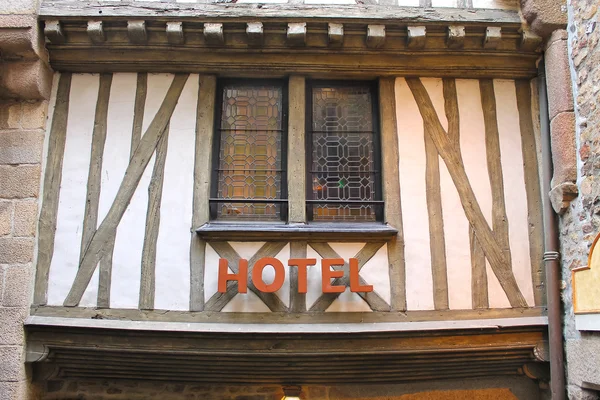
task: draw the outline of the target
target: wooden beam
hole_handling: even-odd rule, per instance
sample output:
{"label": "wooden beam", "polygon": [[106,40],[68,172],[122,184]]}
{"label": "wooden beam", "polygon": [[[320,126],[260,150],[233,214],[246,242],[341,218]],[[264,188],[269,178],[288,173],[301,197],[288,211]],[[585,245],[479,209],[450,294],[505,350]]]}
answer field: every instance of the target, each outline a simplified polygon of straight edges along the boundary
{"label": "wooden beam", "polygon": [[483,47],[486,49],[496,49],[501,42],[502,38],[502,27],[486,27],[486,33],[484,38]]}
{"label": "wooden beam", "polygon": [[344,28],[343,24],[335,23],[328,23],[328,42],[331,47],[342,47],[344,40]]}
{"label": "wooden beam", "polygon": [[145,232],[142,253],[139,301],[138,305],[139,309],[154,309],[155,289],[155,271],[157,244],[160,225],[160,211],[164,178],[164,171],[168,146],[169,125],[167,124],[165,130],[156,147],[155,159],[152,176],[148,188],[148,201],[146,217]]}
{"label": "wooden beam", "polygon": [[447,36],[446,43],[448,48],[456,50],[457,49],[461,49],[464,47],[465,37],[465,27],[457,25],[452,25],[447,28]]}
{"label": "wooden beam", "polygon": [[366,39],[367,47],[376,49],[381,47],[385,44],[386,34],[386,29],[385,25],[367,25],[367,37]]}
{"label": "wooden beam", "polygon": [[[431,139],[430,134],[424,136],[425,145],[426,165],[426,172],[425,176],[426,184],[426,197],[428,217],[433,290],[434,306],[436,310],[449,309],[446,254],[444,228],[442,204],[440,180],[439,160],[439,156],[434,144]],[[425,123],[424,130],[430,129]]]}
{"label": "wooden beam", "polygon": [[167,40],[169,44],[176,45],[181,45],[185,43],[185,38],[183,29],[182,22],[178,21],[167,21],[166,24],[166,30]]}
{"label": "wooden beam", "polygon": [[407,26],[407,47],[410,49],[424,49],[426,42],[426,26]]}
{"label": "wooden beam", "polygon": [[102,168],[104,150],[107,132],[107,121],[110,92],[112,81],[112,74],[101,74],[95,112],[94,125],[92,136],[90,163],[88,172],[87,189],[80,250],[80,262],[96,230],[97,226],[99,202],[101,188]]}
{"label": "wooden beam", "polygon": [[216,46],[220,46],[224,44],[224,40],[223,25],[222,23],[204,23],[203,33],[205,40],[209,45]]}
{"label": "wooden beam", "polygon": [[65,37],[63,33],[61,23],[57,20],[47,20],[44,24],[44,35],[49,39],[51,43],[56,44],[61,44],[65,42]]}
{"label": "wooden beam", "polygon": [[[233,7],[226,3],[194,3],[148,2],[140,3],[132,2],[121,4],[102,4],[102,18],[125,19],[132,15],[144,20],[159,19],[165,21],[170,19],[185,22],[204,20],[211,22],[246,22],[250,20],[259,20],[265,22],[289,22],[305,18],[336,23],[353,22],[368,24],[373,23],[411,23],[415,24],[430,23],[451,24],[467,21],[471,24],[481,24],[490,25],[509,24],[516,27],[521,27],[521,18],[516,10],[478,9],[469,10],[446,7],[431,8],[425,12],[419,7],[391,7],[364,4],[359,7],[355,5],[309,5],[305,4],[300,7],[296,4],[261,4],[260,8],[253,4],[237,4]],[[79,17],[98,17],[97,3],[72,0],[65,0],[58,2],[42,2],[39,14],[42,20],[57,19],[73,19]]]}
{"label": "wooden beam", "polygon": [[147,93],[147,83],[148,73],[137,73],[137,79],[134,109],[134,114],[132,130],[130,154],[130,158],[132,157],[141,139],[144,112]]}
{"label": "wooden beam", "polygon": [[176,74],[170,87],[158,111],[149,126],[136,149],[126,170],[125,175],[116,195],[114,201],[105,218],[100,225],[91,241],[81,262],[72,287],[64,302],[65,306],[77,306],[84,292],[88,285],[98,263],[104,254],[105,245],[115,236],[117,227],[123,216],[154,150],[163,134],[173,112],[188,77],[188,74]]}
{"label": "wooden beam", "polygon": [[134,44],[145,44],[147,41],[147,36],[146,25],[144,20],[127,20],[127,30],[129,41]]}
{"label": "wooden beam", "polygon": [[471,259],[471,287],[472,305],[473,309],[485,309],[489,308],[488,282],[485,258],[485,255],[475,235],[473,228],[469,224],[469,235]]}
{"label": "wooden beam", "polygon": [[302,224],[306,222],[306,184],[305,180],[306,170],[305,171],[306,159],[305,148],[306,144],[305,129],[306,129],[305,122],[306,86],[304,77],[294,75],[289,77],[288,88],[288,147],[287,156],[288,204],[288,220],[289,224]]}
{"label": "wooden beam", "polygon": [[246,33],[249,45],[257,47],[262,46],[264,42],[264,30],[262,22],[248,22],[246,25]]}
{"label": "wooden beam", "polygon": [[53,255],[55,234],[56,229],[63,161],[66,139],[66,133],[68,120],[69,100],[72,77],[70,73],[62,73],[59,79],[55,106],[49,134],[47,161],[44,176],[44,184],[42,196],[42,203],[39,220],[38,233],[37,263],[34,290],[34,304],[38,305],[47,304],[48,279],[50,267]]}
{"label": "wooden beam", "polygon": [[115,244],[115,236],[109,240],[106,246],[105,253],[99,263],[99,278],[97,300],[97,308],[110,308],[110,299],[112,275],[113,256]]}
{"label": "wooden beam", "polygon": [[[289,268],[290,282],[290,298],[289,303],[291,312],[296,313],[302,313],[306,312],[306,293],[298,293],[298,268]],[[290,244],[290,258],[307,258],[307,249],[308,243],[305,241],[292,241]]]}
{"label": "wooden beam", "polygon": [[509,232],[509,223],[506,211],[503,175],[501,159],[500,142],[496,106],[496,101],[493,81],[490,79],[480,80],[480,92],[484,121],[487,165],[492,195],[492,229],[497,242],[504,255],[506,262],[512,266],[512,259],[510,247]]}
{"label": "wooden beam", "polygon": [[380,78],[379,83],[379,105],[381,132],[382,181],[384,205],[384,221],[398,231],[397,235],[388,241],[388,264],[391,292],[391,310],[396,311],[406,311],[406,287],[403,222],[400,191],[399,164],[399,150],[397,125],[395,85],[397,78]]}
{"label": "wooden beam", "polygon": [[535,306],[545,305],[545,296],[543,252],[544,229],[542,215],[542,200],[538,164],[538,150],[536,146],[535,133],[533,123],[534,116],[532,112],[532,91],[528,80],[515,80],[516,94],[519,119],[525,185],[527,200],[529,243]]}
{"label": "wooden beam", "polygon": [[[194,230],[210,220],[209,199],[211,183],[212,151],[213,147],[216,89],[216,77],[211,75],[199,75],[198,99],[196,117],[194,172],[192,227]],[[191,235],[190,256],[190,311],[203,311],[205,297],[204,292],[204,278],[206,242],[198,237],[196,233],[192,231]]]}
{"label": "wooden beam", "polygon": [[106,40],[106,36],[103,27],[103,22],[101,21],[90,20],[87,24],[87,32],[88,36],[93,43],[98,44],[104,43]]}
{"label": "wooden beam", "polygon": [[510,265],[505,258],[503,253],[495,239],[493,232],[487,223],[471,187],[460,155],[457,148],[450,141],[440,122],[434,107],[426,90],[419,78],[405,78],[414,96],[424,121],[432,128],[427,131],[432,133],[431,137],[440,155],[445,163],[457,189],[466,216],[473,228],[483,250],[490,263],[491,267],[508,297],[512,307],[526,307],[527,304],[518,286]]}

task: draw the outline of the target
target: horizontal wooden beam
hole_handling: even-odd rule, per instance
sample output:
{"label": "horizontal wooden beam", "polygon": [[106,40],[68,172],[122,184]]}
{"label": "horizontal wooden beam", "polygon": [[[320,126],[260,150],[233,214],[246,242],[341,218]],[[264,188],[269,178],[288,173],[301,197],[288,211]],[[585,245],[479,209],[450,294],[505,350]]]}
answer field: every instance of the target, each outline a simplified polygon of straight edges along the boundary
{"label": "horizontal wooden beam", "polygon": [[100,14],[104,18],[125,20],[133,16],[137,18],[163,20],[174,20],[192,22],[204,19],[221,22],[232,21],[248,22],[249,19],[263,19],[271,21],[282,21],[304,19],[315,21],[321,20],[329,22],[360,21],[376,23],[395,22],[403,21],[413,23],[458,23],[462,25],[491,24],[510,24],[521,27],[521,20],[517,11],[511,10],[436,8],[428,8],[426,13],[419,7],[394,7],[370,5],[330,5],[261,4],[261,8],[251,4],[205,4],[165,2],[124,3],[112,4],[106,2],[72,1],[42,2],[39,15],[42,20],[57,19],[76,19],[82,17],[97,18]]}

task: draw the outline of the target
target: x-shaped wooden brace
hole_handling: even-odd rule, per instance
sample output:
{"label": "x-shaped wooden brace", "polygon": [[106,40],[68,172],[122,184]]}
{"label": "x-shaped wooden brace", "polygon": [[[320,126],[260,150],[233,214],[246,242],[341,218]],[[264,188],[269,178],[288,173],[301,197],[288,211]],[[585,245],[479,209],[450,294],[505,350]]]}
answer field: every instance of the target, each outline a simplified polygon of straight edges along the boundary
{"label": "x-shaped wooden brace", "polygon": [[[375,292],[359,292],[357,293],[369,306],[374,311],[390,311],[390,305]],[[385,243],[368,243],[353,257],[358,259],[359,272],[365,264],[371,259]],[[319,311],[323,312],[338,298],[341,293],[323,293],[315,302],[311,307],[309,311]],[[329,244],[320,242],[312,242],[308,244],[323,258],[341,258],[331,247]],[[349,276],[349,266],[347,262],[342,266],[333,266],[334,270],[345,271],[344,277],[334,279],[331,283],[332,286],[344,286],[348,287],[350,283]],[[360,285],[369,285],[361,276],[359,280]]]}
{"label": "x-shaped wooden brace", "polygon": [[[286,312],[290,310],[275,293],[266,293],[259,291],[251,281],[252,272],[255,264],[259,259],[266,257],[275,257],[287,244],[287,242],[268,242],[260,248],[248,262],[248,288],[260,298],[271,311],[276,312]],[[227,290],[223,293],[217,292],[208,300],[205,306],[205,311],[220,311],[235,297],[238,292],[238,285],[237,281],[227,281]],[[222,258],[226,259],[229,263],[229,267],[235,274],[239,274],[239,262],[241,258],[239,255],[228,242],[211,242],[210,245],[217,253]]]}

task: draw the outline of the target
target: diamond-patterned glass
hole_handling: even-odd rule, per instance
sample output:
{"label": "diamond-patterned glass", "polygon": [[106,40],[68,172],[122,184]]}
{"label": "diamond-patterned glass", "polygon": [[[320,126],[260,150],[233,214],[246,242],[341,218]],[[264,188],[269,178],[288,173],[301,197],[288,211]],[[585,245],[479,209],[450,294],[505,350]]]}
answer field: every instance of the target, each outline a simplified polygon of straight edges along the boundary
{"label": "diamond-patterned glass", "polygon": [[277,220],[281,218],[281,204],[256,201],[257,200],[281,199],[282,155],[282,87],[271,85],[226,85],[223,89],[223,100],[221,109],[219,162],[218,171],[218,198],[223,199],[246,199],[255,201],[243,202],[218,202],[217,218],[224,219]]}
{"label": "diamond-patterned glass", "polygon": [[340,203],[312,203],[312,220],[376,221],[375,205],[367,203],[376,199],[376,176],[372,98],[370,86],[333,86],[331,87],[312,87],[311,173],[312,179],[312,200],[336,201]]}

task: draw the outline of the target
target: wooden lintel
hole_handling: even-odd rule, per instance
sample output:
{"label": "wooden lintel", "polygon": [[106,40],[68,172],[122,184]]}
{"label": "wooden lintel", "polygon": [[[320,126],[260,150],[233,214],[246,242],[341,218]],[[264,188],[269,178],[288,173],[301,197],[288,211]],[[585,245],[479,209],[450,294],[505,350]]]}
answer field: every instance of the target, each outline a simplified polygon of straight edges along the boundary
{"label": "wooden lintel", "polygon": [[501,27],[487,27],[484,39],[483,46],[486,49],[496,49],[500,43],[502,38],[502,34]]}
{"label": "wooden lintel", "polygon": [[465,26],[452,25],[448,27],[447,35],[447,39],[446,41],[448,48],[453,49],[461,49],[464,47],[465,35]]}
{"label": "wooden lintel", "polygon": [[542,38],[536,34],[529,30],[523,30],[521,38],[521,50],[526,51],[534,51],[540,46],[542,42]]}
{"label": "wooden lintel", "polygon": [[264,39],[264,30],[262,22],[248,22],[246,25],[246,32],[249,45],[254,46],[262,46]]}
{"label": "wooden lintel", "polygon": [[335,23],[328,23],[328,42],[330,46],[335,47],[340,47],[343,45],[344,37],[344,28],[343,24]]}
{"label": "wooden lintel", "polygon": [[[419,25],[426,23],[457,24],[467,20],[471,24],[495,24],[509,24],[515,27],[520,27],[522,23],[518,12],[513,10],[487,9],[460,9],[449,7],[430,8],[424,13],[420,7],[389,7],[378,5],[362,4],[359,8],[355,5],[312,5],[304,4],[301,8],[296,4],[263,4],[259,7],[254,4],[235,4],[235,8],[225,2],[217,3],[137,2],[120,2],[112,4],[106,2],[101,5],[103,18],[119,19],[134,15],[141,19],[174,20],[189,22],[204,20],[211,22],[229,21],[234,22],[261,21],[284,22],[297,21],[309,17],[314,20],[340,23],[353,21],[366,24],[408,23]],[[77,0],[62,0],[60,1],[44,1],[41,5],[39,15],[42,20],[73,19],[80,17],[98,18],[98,5],[93,2],[85,2]]]}
{"label": "wooden lintel", "polygon": [[203,32],[206,42],[211,45],[224,45],[223,23],[205,23]]}
{"label": "wooden lintel", "polygon": [[98,44],[105,42],[106,38],[105,33],[103,27],[103,21],[98,21],[90,20],[87,24],[87,33],[90,39],[93,43]]}
{"label": "wooden lintel", "polygon": [[166,33],[168,42],[173,45],[181,45],[185,43],[185,39],[183,29],[182,22],[178,21],[171,21],[166,23]]}
{"label": "wooden lintel", "polygon": [[421,49],[425,47],[426,41],[426,26],[407,26],[407,45],[409,49]]}
{"label": "wooden lintel", "polygon": [[379,48],[383,46],[385,42],[386,34],[385,25],[368,25],[367,30],[367,40],[366,38],[367,47],[372,48]]}
{"label": "wooden lintel", "polygon": [[144,20],[128,20],[127,23],[127,29],[128,37],[130,42],[136,44],[144,44],[147,42],[147,38],[146,25]]}
{"label": "wooden lintel", "polygon": [[45,36],[49,39],[51,43],[56,44],[60,44],[65,42],[65,37],[63,33],[61,23],[57,20],[45,20],[44,32]]}
{"label": "wooden lintel", "polygon": [[304,46],[306,43],[306,36],[307,32],[306,23],[288,23],[287,30],[287,44],[293,46]]}

